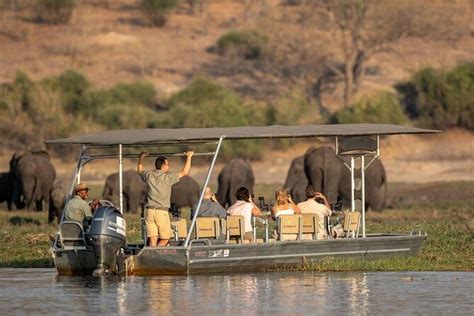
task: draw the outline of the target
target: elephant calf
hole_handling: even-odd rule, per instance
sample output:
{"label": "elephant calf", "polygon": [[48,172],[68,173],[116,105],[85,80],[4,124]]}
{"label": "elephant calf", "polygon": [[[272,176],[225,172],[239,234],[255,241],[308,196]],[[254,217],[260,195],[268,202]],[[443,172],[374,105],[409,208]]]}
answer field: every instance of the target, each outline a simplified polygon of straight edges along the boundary
{"label": "elephant calf", "polygon": [[57,180],[59,181],[55,181],[50,191],[49,200],[48,223],[52,223],[55,217],[57,218],[57,222],[59,223],[61,219],[67,193],[67,185],[63,181]]}

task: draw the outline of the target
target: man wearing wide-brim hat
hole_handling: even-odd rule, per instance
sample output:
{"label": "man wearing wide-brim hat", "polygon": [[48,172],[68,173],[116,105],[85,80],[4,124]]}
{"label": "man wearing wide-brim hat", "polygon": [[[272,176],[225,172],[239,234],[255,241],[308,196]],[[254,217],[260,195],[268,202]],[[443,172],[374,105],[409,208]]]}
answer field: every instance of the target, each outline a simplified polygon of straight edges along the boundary
{"label": "man wearing wide-brim hat", "polygon": [[64,210],[65,210],[64,221],[75,221],[79,222],[84,225],[84,223],[88,221],[92,216],[91,208],[87,202],[88,194],[89,189],[85,183],[79,183],[74,187],[75,196],[70,200],[68,202]]}

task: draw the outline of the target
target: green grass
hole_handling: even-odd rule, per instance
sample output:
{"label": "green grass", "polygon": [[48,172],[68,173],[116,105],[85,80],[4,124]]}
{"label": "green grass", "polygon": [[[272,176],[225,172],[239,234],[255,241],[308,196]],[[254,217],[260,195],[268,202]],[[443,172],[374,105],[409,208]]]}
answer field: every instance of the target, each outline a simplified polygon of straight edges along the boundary
{"label": "green grass", "polygon": [[[393,202],[394,209],[388,209],[381,212],[367,212],[367,232],[396,232],[425,231],[428,236],[419,254],[411,257],[397,257],[373,260],[325,258],[319,262],[306,265],[298,270],[325,271],[345,271],[349,270],[372,271],[435,271],[474,270],[474,201],[471,182],[455,182],[438,184],[393,184],[388,189],[397,196],[403,196],[404,198]],[[50,251],[50,236],[55,236],[57,224],[47,225],[47,212],[7,212],[0,204],[0,267],[53,267]],[[126,214],[128,241],[132,243],[142,241],[139,214]],[[278,185],[259,185],[255,187],[256,196],[264,196],[268,202]],[[91,197],[102,189],[94,188]]]}

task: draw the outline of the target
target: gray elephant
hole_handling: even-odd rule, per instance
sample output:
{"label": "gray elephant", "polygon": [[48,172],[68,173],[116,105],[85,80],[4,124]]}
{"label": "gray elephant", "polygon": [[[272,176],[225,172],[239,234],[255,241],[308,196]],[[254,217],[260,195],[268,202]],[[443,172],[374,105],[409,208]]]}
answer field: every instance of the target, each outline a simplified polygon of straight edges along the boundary
{"label": "gray elephant", "polygon": [[56,176],[55,168],[52,164],[48,153],[44,151],[30,151],[20,154],[14,154],[10,162],[10,175],[12,191],[12,209],[20,209],[26,206],[28,210],[32,209],[34,201],[36,210],[43,210],[43,204],[48,204],[49,193]]}
{"label": "gray elephant", "polygon": [[12,209],[11,208],[11,193],[10,174],[8,173],[0,173],[0,203],[6,202],[8,210]]}
{"label": "gray elephant", "polygon": [[189,206],[187,207],[191,207],[197,203],[200,195],[200,188],[198,183],[190,176],[187,175],[180,178],[179,182],[173,185],[171,189],[171,197],[170,199],[172,204],[174,204],[179,208]]}
{"label": "gray elephant", "polygon": [[314,186],[316,190],[323,193],[327,198],[329,203],[333,205],[337,201],[339,182],[341,178],[342,164],[337,158],[333,148],[325,146],[326,147],[315,148],[317,149],[311,148],[305,153],[304,160],[304,165],[305,173],[308,179],[308,183]]}
{"label": "gray elephant", "polygon": [[59,223],[61,219],[62,213],[65,203],[66,196],[68,192],[68,187],[62,180],[58,180],[54,182],[54,183],[50,191],[49,198],[49,206],[48,219],[48,223],[52,223],[55,217],[57,218],[57,222]]}
{"label": "gray elephant", "polygon": [[[351,198],[351,178],[349,169],[343,165],[341,161],[338,160],[334,149],[330,147],[322,147],[305,154],[305,172],[308,178],[308,182],[316,187],[316,189],[326,195],[330,204],[336,204],[338,195],[343,198],[343,203],[347,205]],[[386,186],[387,188],[386,174],[382,162],[378,159],[365,171],[366,209],[380,210],[384,207],[386,195]],[[355,199],[361,199],[360,192],[356,191]],[[356,170],[355,178],[360,178],[360,170]]]}
{"label": "gray elephant", "polygon": [[[141,178],[139,174],[134,170],[130,169],[123,172],[122,178],[123,184],[124,208],[127,212],[131,211],[132,213],[136,213],[138,209],[140,203],[143,203],[145,199],[145,190],[146,184]],[[119,176],[118,172],[109,175],[106,180],[103,191],[102,195],[103,199],[111,201],[117,203],[119,194]]]}
{"label": "gray elephant", "polygon": [[223,207],[227,207],[236,202],[235,193],[239,187],[246,187],[252,194],[254,187],[255,179],[253,171],[250,163],[245,161],[242,159],[234,159],[224,166],[218,176],[218,185],[217,198]]}
{"label": "gray elephant", "polygon": [[[380,159],[376,159],[365,171],[365,181],[366,199],[365,203],[366,209],[370,209],[376,211],[382,210],[385,206],[385,201],[387,194],[387,176],[383,165]],[[345,201],[350,201],[351,197],[351,179],[350,170],[344,166],[338,191]],[[355,174],[355,178],[361,178],[361,173],[360,169],[356,169]],[[361,199],[361,195],[360,191],[355,191],[355,199]],[[366,166],[369,160],[366,159]]]}
{"label": "gray elephant", "polygon": [[304,169],[304,156],[300,156],[293,159],[291,163],[290,167],[288,171],[284,186],[291,195],[295,203],[298,203],[306,200],[305,191],[306,186],[308,185],[308,181]]}

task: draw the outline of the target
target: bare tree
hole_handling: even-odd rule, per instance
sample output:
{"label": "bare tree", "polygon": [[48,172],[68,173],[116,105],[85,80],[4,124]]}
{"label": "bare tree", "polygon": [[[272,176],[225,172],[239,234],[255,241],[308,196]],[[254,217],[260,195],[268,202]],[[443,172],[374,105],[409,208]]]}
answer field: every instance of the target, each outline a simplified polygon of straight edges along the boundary
{"label": "bare tree", "polygon": [[456,3],[427,1],[414,1],[350,0],[324,0],[320,1],[309,1],[304,4],[305,19],[311,19],[322,30],[326,31],[333,43],[334,51],[327,51],[323,57],[325,61],[325,69],[318,77],[316,81],[316,87],[335,80],[343,83],[343,100],[344,106],[351,105],[354,93],[358,90],[363,78],[367,61],[373,56],[381,52],[388,51],[401,40],[408,37],[415,37],[427,40],[435,40],[452,41],[457,39],[467,31],[466,23],[468,19],[462,10],[469,7],[467,2],[460,1]]}

